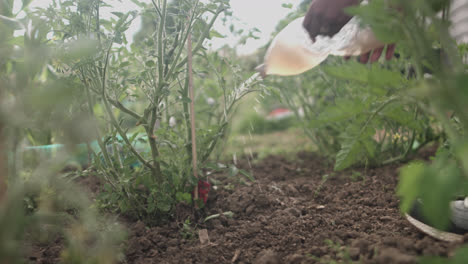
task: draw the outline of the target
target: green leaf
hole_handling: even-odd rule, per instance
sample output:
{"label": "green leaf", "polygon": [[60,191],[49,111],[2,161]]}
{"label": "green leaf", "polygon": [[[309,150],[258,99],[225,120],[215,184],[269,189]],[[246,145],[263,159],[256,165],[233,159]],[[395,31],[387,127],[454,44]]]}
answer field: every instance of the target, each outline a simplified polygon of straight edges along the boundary
{"label": "green leaf", "polygon": [[402,105],[396,103],[393,107],[389,107],[382,112],[383,116],[392,120],[403,126],[416,130],[418,132],[422,132],[424,128],[423,124],[419,121],[414,119],[414,114],[410,113],[404,109]]}
{"label": "green leaf", "polygon": [[453,262],[450,263],[455,264],[465,264],[468,259],[468,247],[466,246],[464,246],[456,250],[455,255],[453,258]]}
{"label": "green leaf", "polygon": [[[125,13],[123,16],[119,17],[119,19],[116,23],[114,27],[116,33],[122,33],[127,30],[131,22],[135,17],[135,13],[133,11],[131,12]],[[127,20],[130,15],[133,17],[128,21]],[[117,13],[119,12],[115,12],[113,13]]]}
{"label": "green leaf", "polygon": [[240,169],[239,168],[239,173],[240,173],[246,177],[248,179],[253,182],[255,181],[255,179],[252,175],[252,174],[244,170]]}
{"label": "green leaf", "polygon": [[211,30],[209,35],[209,39],[214,38],[225,38],[225,36],[220,33],[219,32],[215,30]]}
{"label": "green leaf", "polygon": [[110,12],[115,15],[119,18],[122,18],[124,15],[124,13],[120,12]]}
{"label": "green leaf", "polygon": [[368,88],[370,93],[380,96],[384,96],[388,94],[392,89],[400,89],[405,86],[406,80],[403,76],[399,71],[392,71],[384,69],[377,65],[378,66],[373,66],[368,75]]}
{"label": "green leaf", "polygon": [[61,3],[60,2],[61,7],[68,7],[73,6],[75,5],[74,1],[65,1]]}
{"label": "green leaf", "polygon": [[118,203],[119,205],[119,207],[122,212],[126,212],[130,207],[129,206],[128,200],[126,199],[119,199]]}
{"label": "green leaf", "polygon": [[24,36],[17,36],[19,37],[15,37],[9,40],[8,43],[14,45],[22,46],[24,43]]}
{"label": "green leaf", "polygon": [[336,157],[335,165],[334,169],[338,171],[345,169],[360,161],[367,154],[368,159],[375,156],[376,148],[375,144],[373,141],[372,137],[375,132],[375,130],[367,124],[367,127],[364,127],[358,123],[352,123],[346,130],[343,135],[343,139],[342,146]]}
{"label": "green leaf", "polygon": [[229,168],[229,175],[230,177],[234,177],[234,176],[238,175],[239,171],[239,170],[235,165],[231,165]]}
{"label": "green leaf", "polygon": [[98,45],[97,41],[93,40],[86,40],[82,39],[84,40],[80,40],[65,44],[65,46],[57,52],[57,57],[65,61],[66,62],[70,62],[76,60],[84,59],[91,56],[95,55],[98,51]]}
{"label": "green leaf", "polygon": [[345,80],[351,81],[355,81],[363,83],[367,83],[368,79],[369,70],[365,65],[355,62],[351,62],[345,65],[331,66],[323,66],[322,68],[324,72],[334,77]]}
{"label": "green leaf", "polygon": [[165,212],[169,212],[171,208],[171,201],[168,199],[160,199],[162,200],[158,200],[157,205],[157,207],[160,211]]}
{"label": "green leaf", "polygon": [[24,28],[24,27],[20,21],[16,19],[7,17],[2,15],[0,15],[0,23],[9,27],[14,30],[19,30]]}
{"label": "green leaf", "polygon": [[184,192],[184,193],[182,192],[178,192],[177,191],[176,196],[177,201],[184,202],[188,204],[191,204],[192,200],[192,197],[190,193]]}
{"label": "green leaf", "polygon": [[368,78],[369,82],[370,85],[389,88],[390,87],[398,87],[402,85],[402,84],[406,82],[406,80],[400,72],[387,70],[377,65],[377,66],[372,67],[372,68],[369,72]]}
{"label": "green leaf", "polygon": [[467,263],[468,257],[468,246],[464,246],[459,248],[455,251],[455,255],[449,258],[443,257],[425,256],[420,259],[418,263],[425,264],[463,264]]}
{"label": "green leaf", "polygon": [[409,212],[414,202],[418,197],[420,192],[421,184],[424,177],[425,165],[420,162],[414,162],[402,168],[400,174],[400,180],[397,189],[397,195],[401,198],[400,207],[401,211],[405,213]]}
{"label": "green leaf", "polygon": [[138,6],[141,7],[145,7],[146,6],[145,3],[140,2],[142,1],[136,0],[130,0]]}
{"label": "green leaf", "polygon": [[147,207],[147,212],[150,213],[154,212],[154,211],[156,208],[156,204],[154,200],[152,195],[150,195],[147,199],[148,206]]}
{"label": "green leaf", "polygon": [[155,62],[153,60],[149,60],[145,62],[145,65],[148,67],[154,67],[155,66]]}
{"label": "green leaf", "polygon": [[451,159],[448,152],[438,152],[433,164],[429,165],[421,163],[413,163],[402,169],[400,176],[400,182],[398,186],[397,194],[401,197],[401,203],[400,207],[403,212],[408,212],[417,198],[420,198],[422,203],[422,213],[429,223],[439,229],[444,229],[448,226],[450,213],[449,202],[456,198],[457,194],[463,189],[465,181],[459,167],[454,160]]}
{"label": "green leaf", "polygon": [[348,141],[345,141],[342,145],[341,150],[337,153],[336,158],[334,169],[338,171],[347,168],[356,162],[359,158],[358,154],[360,153],[361,145],[357,139],[352,139]]}
{"label": "green leaf", "polygon": [[129,139],[130,142],[133,143],[135,139],[140,133],[138,131],[134,133],[133,133],[131,137]]}
{"label": "green leaf", "polygon": [[22,5],[21,10],[22,10],[28,6],[32,0],[22,0]]}
{"label": "green leaf", "polygon": [[[212,215],[211,215],[205,218],[204,222],[206,222],[212,219],[218,218],[222,215],[220,214],[214,214]],[[234,214],[232,211],[229,211],[221,213],[227,217],[231,218],[235,215]]]}
{"label": "green leaf", "polygon": [[121,67],[125,67],[131,64],[130,63],[129,61],[125,61],[121,63],[120,66]]}
{"label": "green leaf", "polygon": [[191,99],[187,97],[183,96],[184,97],[180,97],[180,100],[184,103],[189,103],[187,104],[191,103]]}
{"label": "green leaf", "polygon": [[363,103],[358,100],[348,99],[338,99],[335,105],[333,105],[326,107],[316,120],[312,121],[312,124],[318,125],[322,123],[327,123],[344,121],[349,119],[366,110],[367,106]]}
{"label": "green leaf", "polygon": [[227,168],[227,166],[221,163],[219,163],[207,162],[205,166],[205,168],[217,171]]}
{"label": "green leaf", "polygon": [[429,168],[425,170],[424,181],[422,182],[421,193],[421,199],[423,203],[423,214],[433,226],[440,229],[444,229],[449,225],[450,215],[449,202],[455,198],[455,196],[463,186],[462,182],[464,181],[463,175],[455,161],[449,157],[449,153],[443,152],[438,154],[434,163]]}
{"label": "green leaf", "polygon": [[211,215],[205,218],[204,222],[206,222],[212,219],[219,218],[220,216],[220,214],[214,214],[212,215]]}
{"label": "green leaf", "polygon": [[[370,25],[373,31],[377,38],[384,43],[395,43],[405,35],[401,31],[400,22],[401,13],[395,8],[387,8],[387,1],[379,0],[374,0],[369,2],[369,4],[346,8],[345,11],[350,14],[359,16],[365,25]],[[382,12],[383,9],[386,12]]]}
{"label": "green leaf", "polygon": [[[467,173],[468,171],[468,142],[465,137],[465,139],[458,140],[458,141],[453,144],[457,147],[455,147],[455,152],[457,155],[459,161],[464,169],[465,173]],[[468,188],[467,191],[465,192],[468,192]]]}
{"label": "green leaf", "polygon": [[367,158],[372,159],[375,157],[377,152],[378,146],[377,142],[373,140],[369,140],[369,137],[366,137],[366,139],[362,140],[362,144],[364,145],[367,155]]}

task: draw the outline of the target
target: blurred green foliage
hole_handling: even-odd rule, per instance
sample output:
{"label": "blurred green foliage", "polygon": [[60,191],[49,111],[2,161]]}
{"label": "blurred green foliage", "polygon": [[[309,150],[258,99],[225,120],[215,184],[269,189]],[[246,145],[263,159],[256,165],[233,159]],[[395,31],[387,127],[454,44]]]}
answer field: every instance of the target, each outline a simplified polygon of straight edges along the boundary
{"label": "blurred green foliage", "polygon": [[[408,213],[416,199],[421,199],[424,213],[430,223],[439,228],[447,227],[450,215],[449,202],[458,196],[467,194],[468,158],[468,141],[465,130],[468,124],[467,95],[466,82],[468,78],[463,60],[466,56],[466,44],[457,45],[450,35],[449,28],[450,24],[449,1],[434,1],[372,0],[368,5],[350,8],[349,12],[360,16],[363,23],[371,26],[378,38],[387,43],[397,43],[399,58],[371,65],[361,65],[356,62],[345,62],[337,58],[330,58],[321,66],[298,78],[274,78],[269,84],[280,98],[296,111],[303,109],[305,130],[322,152],[335,157],[335,169],[340,170],[356,164],[377,165],[409,159],[423,146],[433,141],[441,147],[430,164],[420,162],[412,163],[402,169],[398,192],[402,202],[401,210]],[[463,256],[465,251],[461,250],[454,260]]]}
{"label": "blurred green foliage", "polygon": [[[8,180],[8,191],[5,198],[0,205],[0,263],[23,263],[30,246],[61,238],[64,242],[63,250],[58,257],[63,263],[115,263],[122,260],[123,256],[119,243],[124,239],[125,233],[120,225],[114,220],[99,214],[83,191],[68,180],[62,170],[78,142],[86,141],[89,137],[88,128],[92,122],[80,112],[82,99],[79,87],[74,80],[58,74],[52,65],[62,54],[50,45],[47,36],[51,29],[43,18],[28,10],[29,1],[22,1],[22,5],[18,12],[13,14],[13,0],[2,0],[0,5],[0,126],[4,129],[1,140],[6,142],[6,148],[0,149],[8,158],[7,171],[0,169],[0,180]],[[64,143],[66,147],[60,150],[55,158],[40,156],[35,164],[24,164],[21,155],[22,149],[26,142],[37,144],[51,143],[52,137]],[[68,52],[69,56],[86,56],[86,50],[77,42],[75,51]],[[18,13],[24,10],[27,15],[18,19]]]}
{"label": "blurred green foliage", "polygon": [[[404,100],[417,106],[421,112],[435,118],[443,129],[444,134],[440,142],[440,148],[431,164],[412,163],[402,170],[398,193],[402,199],[402,212],[407,212],[416,198],[420,198],[423,204],[423,213],[433,225],[439,228],[444,228],[448,226],[450,215],[448,207],[450,201],[461,195],[468,194],[467,182],[468,170],[466,155],[468,144],[465,131],[468,124],[468,114],[466,106],[467,93],[466,88],[467,73],[463,64],[463,58],[467,55],[460,52],[454,40],[450,37],[449,28],[450,15],[448,11],[448,1],[444,1],[445,9],[442,16],[437,15],[438,7],[434,8],[430,2],[422,1],[394,1],[393,5],[402,7],[403,12],[387,12],[382,15],[376,16],[377,10],[389,10],[384,1],[376,1],[357,11],[363,18],[364,22],[371,24],[376,32],[383,38],[396,41],[406,49],[413,66],[416,70],[415,80],[406,93]],[[432,73],[432,78],[423,78],[423,67],[427,67]],[[442,48],[442,53],[435,51],[434,47]]]}
{"label": "blurred green foliage", "polygon": [[243,118],[240,122],[236,128],[237,132],[243,134],[247,134],[251,133],[258,134],[265,134],[280,131],[286,130],[292,127],[299,126],[296,118],[293,116],[286,117],[278,120],[274,119],[268,120],[265,116],[267,115],[261,115],[255,111],[251,111],[248,116],[243,116]]}
{"label": "blurred green foliage", "polygon": [[[365,25],[370,25],[377,37],[386,43],[397,43],[397,59],[366,65],[331,57],[319,67],[298,77],[271,78],[267,84],[272,92],[293,110],[304,126],[305,131],[322,153],[335,158],[335,170],[342,170],[354,165],[380,165],[398,161],[408,161],[426,144],[439,144],[439,149],[430,163],[412,162],[401,170],[397,193],[401,198],[401,210],[405,213],[411,209],[415,200],[420,199],[423,205],[422,211],[431,224],[442,229],[447,227],[450,217],[449,202],[468,193],[468,142],[466,128],[468,124],[467,95],[466,83],[468,79],[466,69],[467,43],[456,43],[450,35],[450,0],[423,1],[383,0],[374,0],[365,6],[349,8],[350,13],[359,15]],[[423,258],[420,263],[463,263],[467,261],[465,248],[461,248],[451,260]],[[278,31],[288,23],[287,19],[278,25]],[[304,11],[297,10],[290,18],[301,15]],[[304,111],[304,116],[300,118],[299,111]]]}

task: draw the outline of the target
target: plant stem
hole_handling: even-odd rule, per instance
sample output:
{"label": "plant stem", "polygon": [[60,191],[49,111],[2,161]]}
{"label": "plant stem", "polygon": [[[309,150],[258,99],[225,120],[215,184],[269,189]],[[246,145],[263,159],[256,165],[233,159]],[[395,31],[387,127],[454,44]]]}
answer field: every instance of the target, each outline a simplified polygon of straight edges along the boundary
{"label": "plant stem", "polygon": [[100,32],[100,1],[97,1],[96,10],[96,32],[98,41],[99,49],[101,49],[102,48]]}
{"label": "plant stem", "polygon": [[[153,174],[156,180],[162,183],[163,179],[163,177],[160,166],[160,162],[158,161],[159,153],[154,133],[154,126],[155,125],[151,126],[152,125],[144,127],[147,134],[149,143],[150,145],[152,156],[152,160],[153,164],[152,169]],[[152,116],[156,115],[156,110],[153,110]],[[151,121],[150,123],[154,124],[155,122]],[[156,119],[155,117],[154,120]],[[153,117],[152,118],[153,121]]]}
{"label": "plant stem", "polygon": [[381,165],[384,166],[382,165],[387,165],[395,162],[404,160],[407,158],[403,155],[399,155],[399,156],[391,158],[382,162]]}
{"label": "plant stem", "polygon": [[125,113],[131,116],[137,120],[138,121],[140,121],[143,117],[141,116],[137,113],[127,108],[120,102],[112,99],[107,96],[109,102],[115,107],[119,109]]}
{"label": "plant stem", "polygon": [[163,0],[162,7],[161,11],[153,0],[152,2],[160,17],[159,25],[157,31],[157,41],[158,63],[158,85],[154,84],[155,91],[152,106],[146,110],[143,118],[146,123],[145,129],[148,139],[150,146],[152,157],[153,166],[151,166],[153,175],[156,181],[163,182],[163,176],[161,171],[160,162],[158,161],[159,155],[159,151],[157,146],[156,139],[154,132],[155,125],[158,119],[159,114],[158,111],[158,106],[160,102],[159,96],[166,85],[164,77],[164,58],[163,37],[165,29],[166,16],[167,12],[167,0]]}
{"label": "plant stem", "polygon": [[[223,8],[219,8],[212,18],[209,23],[205,30],[200,37],[196,45],[192,50],[192,53],[195,54],[202,46],[204,41],[209,35],[210,30],[214,24],[217,18],[224,10]],[[186,57],[180,62],[178,63],[176,67],[171,67],[167,76],[170,76],[176,68],[180,68],[181,67],[186,63],[187,63],[188,57]]]}
{"label": "plant stem", "polygon": [[112,109],[109,103],[105,94],[104,92],[103,97],[103,99],[102,97],[104,104],[105,108],[110,119],[112,124],[124,141],[130,150],[138,159],[142,164],[151,169],[155,168],[139,154],[133,146],[126,135],[126,134],[120,126],[117,120],[112,111]]}
{"label": "plant stem", "polygon": [[[410,141],[407,149],[404,154],[405,159],[409,155],[411,151],[415,140],[416,134],[416,130],[414,129],[413,128],[412,133],[411,139]],[[417,105],[415,110],[414,117],[414,121],[417,121],[418,113],[418,108]]]}
{"label": "plant stem", "polygon": [[[179,42],[183,44],[179,46],[179,47],[176,54],[173,59],[173,61],[170,67],[168,72],[166,73],[166,77],[171,78],[172,73],[176,71],[174,70],[184,64],[176,64],[179,59],[184,49],[184,47],[183,43],[186,43],[188,36],[191,34],[193,21],[194,21],[194,16],[195,12],[192,12],[187,25],[187,30],[184,35],[183,30],[182,32],[182,36],[183,36]],[[194,8],[195,10],[198,3],[198,1],[197,1]]]}
{"label": "plant stem", "polygon": [[137,158],[142,164],[150,169],[154,172],[156,177],[162,177],[158,171],[155,171],[155,167],[153,166],[140,155],[133,146],[129,140],[126,134],[120,126],[113,112],[107,97],[106,91],[106,74],[108,66],[110,52],[113,42],[109,46],[107,51],[103,70],[103,74],[101,78],[101,94],[104,105],[107,113],[110,118],[112,124],[124,141],[129,149]]}
{"label": "plant stem", "polygon": [[[187,136],[187,142],[191,141],[190,117],[189,106],[187,102],[183,100],[184,117],[186,126]],[[185,83],[183,89],[183,95],[187,98],[189,98],[189,71],[187,67],[187,75],[185,79]],[[186,145],[188,157],[192,160],[192,147],[190,143]]]}
{"label": "plant stem", "polygon": [[[193,83],[192,60],[192,44],[190,32],[187,41],[187,55],[188,61],[187,59],[188,70],[187,75],[188,73],[188,87],[191,103],[190,101],[191,132],[192,158],[193,174],[196,179],[198,179],[197,157],[196,138],[195,119],[194,100]],[[198,200],[198,183],[194,188],[194,200]]]}
{"label": "plant stem", "polygon": [[88,160],[88,165],[89,167],[92,163],[92,155],[93,151],[92,149],[89,141],[86,141],[87,153],[88,151],[87,155],[88,154],[87,156]]}
{"label": "plant stem", "polygon": [[[106,147],[103,141],[102,142],[102,137],[99,131],[99,129],[96,124],[95,129],[98,144],[104,157],[104,160],[108,168],[110,168],[109,172],[105,172],[103,173],[106,180],[114,189],[116,191],[120,190],[110,178],[109,180],[108,173],[115,179],[119,178],[118,177]],[[88,103],[88,110],[91,119],[95,117],[93,108],[94,102],[92,99],[90,92],[90,88],[83,74],[83,82],[85,86],[85,91]],[[93,151],[88,142],[87,141],[88,151],[88,157],[91,162],[90,156]]]}
{"label": "plant stem", "polygon": [[120,169],[122,170],[124,167],[121,159],[120,152],[117,145],[119,143],[117,143],[113,140],[112,144],[112,148],[114,155],[114,159],[118,164]]}
{"label": "plant stem", "polygon": [[159,89],[162,89],[164,85],[164,62],[163,35],[165,28],[165,24],[167,9],[166,11],[167,0],[163,0],[162,14],[161,15],[159,23],[158,34],[158,40],[157,38],[158,44],[158,69],[159,73],[158,77],[159,85]]}
{"label": "plant stem", "polygon": [[[102,140],[102,138],[98,128],[96,125],[95,129],[98,145],[99,145],[103,154],[106,164],[111,168],[113,168],[113,165],[109,156],[106,148]],[[88,103],[88,108],[89,114],[91,118],[94,118],[94,112],[93,107],[94,103],[91,96],[90,91],[90,89],[87,81],[85,76],[81,71],[82,77],[82,83],[83,81],[85,87],[85,91]]]}

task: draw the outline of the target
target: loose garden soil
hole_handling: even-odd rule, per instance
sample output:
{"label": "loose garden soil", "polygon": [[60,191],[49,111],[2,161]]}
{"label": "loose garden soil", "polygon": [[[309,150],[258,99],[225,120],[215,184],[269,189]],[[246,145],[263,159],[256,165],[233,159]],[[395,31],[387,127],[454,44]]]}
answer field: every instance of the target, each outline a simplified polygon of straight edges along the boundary
{"label": "loose garden soil", "polygon": [[[401,163],[378,168],[361,168],[338,172],[333,172],[333,166],[315,154],[302,152],[295,157],[270,156],[250,166],[248,162],[240,162],[239,166],[252,172],[257,181],[246,184],[240,184],[233,189],[224,188],[222,184],[211,190],[208,201],[200,216],[195,219],[187,207],[180,206],[174,221],[163,226],[147,227],[143,222],[127,223],[130,233],[126,245],[126,263],[261,263],[329,263],[334,260],[346,263],[354,261],[361,263],[416,263],[419,256],[451,256],[460,245],[436,240],[419,232],[406,221],[399,211],[399,201],[395,193],[398,181],[398,173]],[[29,257],[30,261],[36,263],[58,263],[61,239],[46,247],[36,247]],[[204,222],[204,217],[228,211],[235,213],[232,218],[223,216]],[[182,226],[187,217],[191,217],[192,234],[189,229],[182,232]],[[200,242],[198,232],[207,229],[208,241]],[[97,190],[98,181],[87,180],[85,185],[92,185],[91,190]],[[215,176],[225,184],[234,180],[224,176]],[[433,150],[422,152],[420,158],[427,160]]]}

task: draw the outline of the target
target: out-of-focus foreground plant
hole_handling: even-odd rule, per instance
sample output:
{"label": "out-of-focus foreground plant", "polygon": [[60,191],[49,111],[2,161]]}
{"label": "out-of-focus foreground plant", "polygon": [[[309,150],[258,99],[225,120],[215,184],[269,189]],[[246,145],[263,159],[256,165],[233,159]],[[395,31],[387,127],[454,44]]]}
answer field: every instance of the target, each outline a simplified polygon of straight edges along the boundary
{"label": "out-of-focus foreground plant", "polygon": [[[76,82],[64,76],[58,75],[52,66],[54,60],[60,59],[63,55],[51,48],[47,40],[50,28],[44,19],[29,12],[22,18],[17,18],[18,13],[13,13],[13,0],[2,0],[0,4],[0,125],[1,158],[0,167],[0,180],[8,182],[8,191],[0,204],[0,263],[24,263],[23,258],[27,255],[28,245],[50,241],[51,239],[64,238],[64,249],[58,257],[65,263],[116,263],[121,257],[119,246],[124,234],[118,224],[114,221],[98,215],[85,193],[65,178],[61,172],[67,159],[74,151],[74,146],[77,142],[86,141],[90,121],[79,113],[80,92]],[[31,131],[45,129],[52,131],[59,141],[66,143],[67,148],[62,149],[55,159],[45,158],[27,166],[21,162],[21,145]],[[80,45],[70,42],[69,45],[76,45],[76,50],[70,51],[69,56],[82,56],[87,53]],[[18,12],[27,10],[28,1],[23,1],[23,6]]]}
{"label": "out-of-focus foreground plant", "polygon": [[[468,109],[466,105],[468,94],[466,86],[468,75],[463,60],[466,56],[465,44],[457,45],[450,34],[450,1],[434,1],[372,0],[368,5],[350,9],[352,13],[359,15],[364,23],[370,25],[379,39],[387,43],[397,43],[399,58],[383,64],[361,65],[356,62],[340,62],[333,58],[300,81],[288,80],[281,85],[291,90],[281,91],[282,98],[299,110],[298,103],[303,109],[308,131],[322,153],[336,153],[336,169],[343,169],[357,163],[370,163],[380,164],[407,158],[424,144],[433,141],[438,142],[440,147],[431,165],[420,162],[411,163],[402,169],[398,193],[402,199],[401,210],[408,213],[416,199],[421,199],[424,213],[433,225],[444,229],[450,221],[449,201],[467,193],[468,161],[468,140],[466,132],[468,121]],[[298,95],[292,93],[297,90]]]}
{"label": "out-of-focus foreground plant", "polygon": [[[408,213],[416,199],[421,199],[423,212],[432,225],[442,229],[448,226],[450,214],[449,202],[457,197],[468,195],[468,140],[467,136],[468,112],[466,105],[468,100],[466,55],[466,44],[456,43],[450,32],[451,13],[449,0],[416,0],[412,1],[396,0],[373,0],[367,5],[349,9],[350,12],[360,16],[364,24],[370,25],[378,38],[386,43],[397,43],[399,57],[392,60],[371,65],[361,65],[356,62],[344,62],[340,59],[331,58],[321,66],[298,78],[282,78],[270,83],[272,87],[279,86],[281,90],[272,89],[298,113],[302,111],[306,131],[323,154],[336,155],[335,169],[343,169],[355,164],[382,164],[411,158],[411,154],[426,144],[432,142],[439,143],[439,148],[431,163],[413,162],[402,169],[397,193],[401,198],[401,210]],[[461,249],[454,260],[454,264],[466,254],[466,249]]]}
{"label": "out-of-focus foreground plant", "polygon": [[[363,17],[364,21],[372,25],[379,38],[386,41],[398,41],[406,50],[412,64],[415,69],[415,82],[405,94],[404,100],[418,106],[420,110],[429,115],[435,117],[442,127],[445,135],[438,151],[431,165],[424,164],[419,162],[410,164],[402,170],[398,193],[402,197],[401,210],[406,213],[411,207],[415,199],[420,198],[423,204],[423,212],[433,225],[440,228],[446,227],[450,220],[449,201],[460,195],[466,195],[468,190],[467,186],[468,166],[467,154],[468,150],[468,139],[466,135],[466,130],[468,123],[468,109],[465,104],[468,97],[466,86],[468,75],[463,59],[466,55],[463,50],[458,48],[449,31],[450,27],[450,1],[414,1],[408,2],[394,0],[392,6],[401,6],[401,11],[393,10],[383,1],[376,1],[358,11]],[[424,66],[432,72],[432,78],[424,78],[423,73]],[[438,12],[442,9],[442,17]],[[440,48],[441,52],[436,50]]]}
{"label": "out-of-focus foreground plant", "polygon": [[[444,228],[448,225],[450,214],[448,203],[458,196],[467,194],[468,162],[467,158],[468,148],[468,140],[466,133],[468,122],[468,110],[465,103],[468,98],[466,86],[468,75],[463,59],[466,55],[463,48],[457,48],[457,44],[450,34],[450,1],[402,1],[396,0],[388,2],[380,0],[372,3],[355,11],[363,17],[364,22],[370,24],[380,39],[387,42],[397,41],[405,50],[411,64],[415,70],[414,80],[408,90],[403,93],[399,100],[418,107],[418,110],[436,119],[443,129],[440,147],[431,165],[418,162],[406,166],[402,171],[398,190],[398,194],[402,197],[401,208],[403,212],[408,212],[411,208],[415,199],[420,198],[423,204],[423,212],[433,225],[439,228]],[[430,78],[424,78],[424,68],[428,69],[432,74]],[[399,6],[399,10],[391,7]]]}

